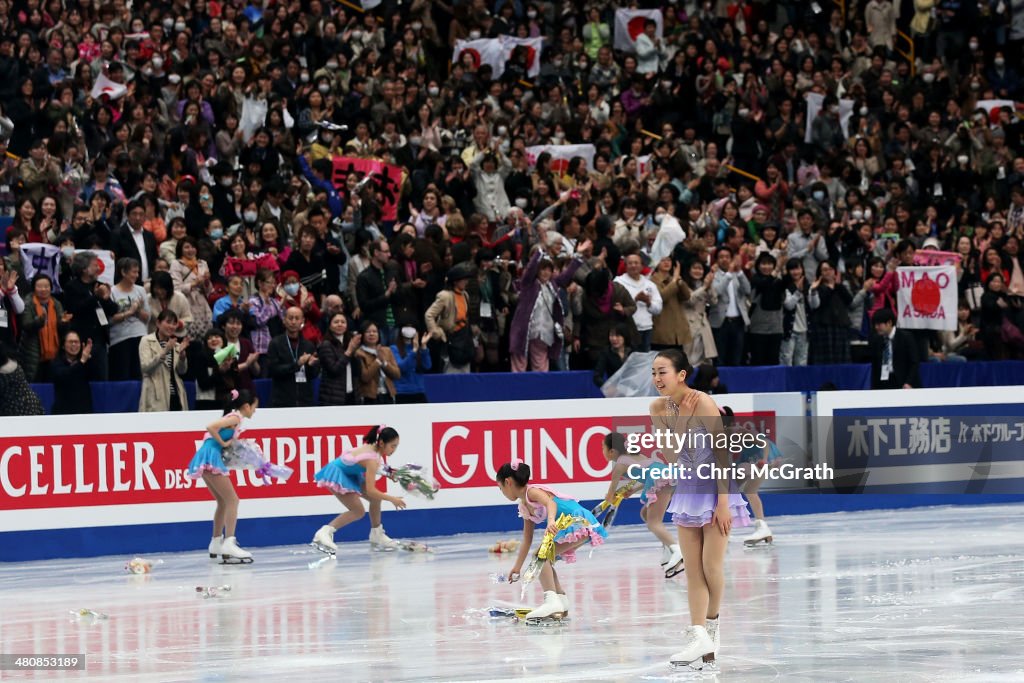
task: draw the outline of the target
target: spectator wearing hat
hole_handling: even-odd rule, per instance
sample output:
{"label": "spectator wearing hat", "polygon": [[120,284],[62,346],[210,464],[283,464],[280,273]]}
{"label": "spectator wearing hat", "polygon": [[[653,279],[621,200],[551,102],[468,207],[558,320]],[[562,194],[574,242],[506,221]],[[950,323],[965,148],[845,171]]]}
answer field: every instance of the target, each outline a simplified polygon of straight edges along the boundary
{"label": "spectator wearing hat", "polygon": [[266,360],[270,377],[272,381],[271,396],[271,407],[301,407],[313,405],[313,395],[312,382],[321,373],[316,346],[302,334],[305,318],[303,310],[295,305],[285,310],[284,321],[285,332],[272,339],[269,345]]}
{"label": "spectator wearing hat", "polygon": [[476,357],[476,338],[478,334],[470,325],[470,299],[466,290],[469,282],[476,274],[475,268],[468,263],[458,263],[449,271],[448,280],[450,288],[439,292],[434,302],[427,310],[425,316],[427,330],[431,337],[445,345],[442,355],[444,362],[443,372],[447,374],[468,373],[472,362]]}

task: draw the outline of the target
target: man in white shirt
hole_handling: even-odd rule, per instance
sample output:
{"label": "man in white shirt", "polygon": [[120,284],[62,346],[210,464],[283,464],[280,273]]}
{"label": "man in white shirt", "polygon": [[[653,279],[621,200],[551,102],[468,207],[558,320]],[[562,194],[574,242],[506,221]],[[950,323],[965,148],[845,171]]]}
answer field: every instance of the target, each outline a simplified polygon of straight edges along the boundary
{"label": "man in white shirt", "polygon": [[650,350],[653,328],[653,316],[661,314],[663,302],[657,287],[646,277],[642,274],[643,264],[641,257],[635,253],[627,256],[625,260],[626,273],[617,277],[614,281],[624,286],[636,302],[637,308],[633,315],[634,322],[640,337],[640,342],[637,351],[646,352]]}
{"label": "man in white shirt", "polygon": [[750,283],[742,269],[742,257],[727,246],[723,246],[718,250],[715,274],[712,287],[717,295],[717,304],[713,305],[709,312],[709,319],[717,348],[719,363],[724,366],[738,366],[742,364],[744,339],[746,327],[749,322],[747,307],[751,291]]}
{"label": "man in white shirt", "polygon": [[662,49],[661,39],[656,36],[657,24],[653,19],[647,19],[644,25],[644,31],[637,38],[635,42],[637,62],[636,72],[640,74],[653,74],[658,72]]}

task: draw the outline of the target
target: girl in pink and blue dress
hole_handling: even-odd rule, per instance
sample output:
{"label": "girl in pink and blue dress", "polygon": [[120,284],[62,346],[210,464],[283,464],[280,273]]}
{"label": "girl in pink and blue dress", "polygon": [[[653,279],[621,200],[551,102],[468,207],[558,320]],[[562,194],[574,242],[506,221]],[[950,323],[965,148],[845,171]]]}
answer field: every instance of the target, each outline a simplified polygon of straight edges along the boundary
{"label": "girl in pink and blue dress", "polygon": [[[690,366],[685,355],[676,348],[659,352],[652,364],[652,379],[660,397],[650,405],[650,414],[656,427],[667,428],[691,438],[698,437],[700,442],[684,444],[678,455],[680,478],[667,509],[677,527],[686,568],[687,588],[691,625],[685,633],[683,649],[670,657],[671,665],[699,670],[707,666],[714,668],[720,641],[719,614],[725,582],[724,563],[730,531],[733,526],[750,526],[750,518],[746,503],[738,491],[737,482],[728,477],[731,460],[728,452],[714,453],[705,439],[723,434],[723,426],[718,406],[711,397],[693,390],[684,383]],[[713,479],[699,467],[715,464],[724,471],[723,478]],[[680,405],[686,408],[681,416]]]}
{"label": "girl in pink and blue dress", "polygon": [[392,455],[399,446],[399,435],[394,428],[381,425],[372,428],[364,438],[363,444],[331,461],[313,476],[318,485],[331,491],[347,510],[319,529],[314,536],[312,545],[321,551],[334,555],[337,550],[333,534],[339,529],[362,518],[366,513],[361,498],[368,499],[371,525],[370,542],[372,547],[387,550],[398,549],[399,543],[385,535],[381,522],[381,504],[385,501],[391,502],[399,511],[407,506],[402,498],[392,496],[377,490],[374,484],[382,459]]}
{"label": "girl in pink and blue dress", "polygon": [[235,536],[239,500],[228,473],[230,468],[224,462],[223,453],[241,433],[243,420],[251,418],[258,406],[258,400],[245,390],[232,392],[222,417],[207,426],[207,434],[200,448],[189,463],[188,476],[193,479],[202,478],[217,503],[213,521],[213,534],[208,550],[211,558],[221,557],[224,562],[243,563],[252,563],[252,554],[238,546]]}
{"label": "girl in pink and blue dress", "polygon": [[623,434],[616,432],[611,432],[604,437],[602,444],[603,454],[608,461],[614,464],[605,500],[610,506],[623,477],[643,482],[643,487],[640,493],[641,517],[651,532],[662,544],[661,564],[665,569],[665,578],[670,578],[683,571],[684,563],[680,546],[664,524],[664,517],[670,501],[672,489],[676,484],[676,480],[667,476],[655,478],[654,473],[670,475],[669,465],[653,457],[627,454]]}
{"label": "girl in pink and blue dress", "polygon": [[[607,535],[606,531],[589,510],[585,510],[576,500],[560,494],[545,486],[530,483],[530,467],[518,459],[500,466],[496,476],[496,481],[502,493],[509,501],[518,501],[519,515],[524,521],[524,535],[515,564],[508,576],[510,581],[516,581],[532,545],[534,530],[537,524],[547,523],[546,534],[555,533],[555,522],[561,515],[565,514],[578,519],[573,525],[556,533],[554,537],[556,557],[568,563],[575,563],[575,550],[588,543],[594,546],[602,544]],[[541,570],[540,579],[545,594],[544,603],[526,615],[526,619],[567,616],[569,608],[568,599],[551,562],[545,562]]]}

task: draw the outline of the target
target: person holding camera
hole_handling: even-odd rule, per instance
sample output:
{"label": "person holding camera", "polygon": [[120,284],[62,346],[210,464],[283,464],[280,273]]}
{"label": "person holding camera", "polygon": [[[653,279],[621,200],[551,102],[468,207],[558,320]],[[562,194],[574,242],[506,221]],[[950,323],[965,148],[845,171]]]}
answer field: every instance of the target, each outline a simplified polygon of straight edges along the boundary
{"label": "person holding camera", "polygon": [[180,340],[176,335],[178,328],[178,316],[171,310],[165,309],[157,316],[156,331],[144,337],[139,346],[140,365],[142,374],[142,387],[138,412],[188,411],[188,403],[183,380],[188,371],[188,363],[187,350],[191,339],[187,336]]}

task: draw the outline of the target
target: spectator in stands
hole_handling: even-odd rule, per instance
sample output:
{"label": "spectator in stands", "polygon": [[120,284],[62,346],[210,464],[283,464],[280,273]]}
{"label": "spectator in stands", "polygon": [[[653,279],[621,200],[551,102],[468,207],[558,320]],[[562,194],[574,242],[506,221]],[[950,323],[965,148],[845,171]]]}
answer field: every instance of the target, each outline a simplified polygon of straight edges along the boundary
{"label": "spectator in stands", "polygon": [[31,389],[21,369],[14,358],[9,357],[0,345],[0,416],[20,416],[43,415],[45,412],[37,395]]}
{"label": "spectator in stands", "polygon": [[879,309],[872,317],[872,325],[876,334],[871,338],[871,356],[872,362],[871,389],[921,388],[921,383],[919,371],[920,358],[918,354],[917,344],[908,331],[896,329],[896,315],[890,309]]}
{"label": "spectator in stands", "polygon": [[[266,269],[258,269],[256,276],[256,294],[249,299],[250,307],[249,311],[253,326],[250,336],[253,343],[254,353],[263,356],[267,353],[271,339],[284,333],[283,315],[284,311],[276,294],[277,282],[273,271]],[[268,367],[267,363],[262,363],[261,368],[264,377]]]}
{"label": "spectator in stands", "polygon": [[459,263],[449,273],[449,288],[439,292],[434,302],[425,313],[427,331],[433,339],[444,345],[442,356],[444,360],[443,372],[447,374],[460,373],[468,373],[476,355],[477,333],[470,324],[470,299],[466,289],[470,280],[476,276],[475,268],[466,263]]}
{"label": "spectator in stands", "polygon": [[319,344],[321,337],[319,323],[321,319],[321,311],[316,302],[316,297],[301,284],[299,274],[290,270],[284,272],[281,277],[282,283],[277,292],[282,308],[286,310],[293,306],[303,311],[305,318],[305,322],[302,333],[305,338],[315,345]]}
{"label": "spectator in stands", "polygon": [[853,297],[845,283],[839,281],[837,272],[830,262],[825,261],[819,265],[815,282],[809,288],[808,305],[811,312],[808,337],[810,362],[816,365],[850,363],[849,331],[849,312]]}
{"label": "spectator in stands", "polygon": [[395,322],[395,312],[392,300],[398,289],[397,275],[392,268],[390,260],[391,252],[388,242],[382,238],[370,243],[369,248],[371,257],[369,265],[358,274],[356,285],[356,301],[363,320],[374,321],[381,336],[381,343],[386,344],[392,339]]}
{"label": "spectator in stands", "polygon": [[111,249],[120,257],[131,257],[140,263],[140,282],[148,281],[151,277],[154,265],[157,258],[157,244],[154,235],[144,229],[146,214],[144,204],[140,201],[136,200],[129,203],[127,207],[125,223],[115,231],[112,237]]}
{"label": "spectator in stands", "polygon": [[284,333],[275,337],[270,341],[266,359],[269,375],[272,381],[271,398],[271,407],[300,407],[313,405],[312,381],[321,373],[315,345],[302,335],[305,319],[303,309],[293,306],[284,311]]}
{"label": "spectator in stands", "polygon": [[149,308],[150,312],[149,330],[151,334],[157,330],[157,318],[162,311],[169,310],[173,312],[177,321],[177,329],[176,333],[179,338],[188,334],[188,327],[192,321],[189,303],[185,296],[175,290],[172,278],[169,272],[156,271],[153,276],[150,288]]}
{"label": "spectator in stands", "polygon": [[91,372],[90,366],[92,347],[91,341],[83,345],[77,332],[70,330],[64,336],[61,351],[52,363],[51,372],[54,388],[54,401],[51,411],[52,415],[77,414],[89,414],[93,412],[92,392],[89,383]]}
{"label": "spectator in stands", "polygon": [[[646,352],[650,350],[654,331],[654,317],[662,312],[663,303],[659,288],[649,279],[643,275],[643,262],[639,253],[625,256],[626,273],[617,277],[615,281],[627,290],[636,303],[636,310],[633,314],[633,319],[639,338],[636,350],[640,352]],[[659,264],[666,259],[661,258]]]}
{"label": "spectator in stands", "polygon": [[355,355],[360,369],[360,375],[358,392],[361,403],[370,405],[379,404],[391,404],[395,402],[395,393],[394,380],[400,379],[400,370],[390,348],[380,343],[380,337],[376,324],[368,320],[361,325],[361,344]]}
{"label": "spectator in stands", "polygon": [[390,347],[401,375],[394,381],[395,391],[395,402],[401,404],[424,403],[428,402],[422,374],[431,370],[432,366],[428,343],[431,339],[429,332],[420,339],[414,327],[403,327],[395,344]]}
{"label": "spectator in stands", "polygon": [[72,267],[72,277],[63,293],[65,310],[72,315],[71,326],[79,335],[81,339],[92,342],[92,364],[95,381],[107,381],[109,364],[108,360],[109,322],[118,311],[118,304],[112,299],[109,285],[98,281],[99,263],[96,254],[92,252],[80,252],[75,255]]}
{"label": "spectator in stands", "polygon": [[179,319],[172,309],[164,309],[156,317],[156,331],[144,337],[139,347],[140,363],[142,374],[142,387],[138,412],[188,411],[188,403],[183,378],[188,374],[188,359],[187,352],[191,339],[186,336],[179,341],[177,334],[179,330]]}
{"label": "spectator in stands", "polygon": [[783,279],[786,286],[786,294],[783,304],[784,309],[783,320],[783,339],[780,348],[780,365],[799,366],[807,365],[808,359],[809,284],[806,278],[802,261],[794,256],[786,262],[786,275]]}
{"label": "spectator in stands", "polygon": [[230,371],[225,378],[225,395],[230,394],[231,389],[246,390],[255,395],[255,388],[254,379],[260,375],[260,355],[255,353],[252,341],[243,333],[247,316],[239,309],[229,309],[220,319],[226,345],[234,344],[239,352],[234,356]]}
{"label": "spectator in stands", "polygon": [[[198,244],[192,236],[184,235],[178,239],[173,260],[170,266],[170,272],[174,285],[175,291],[181,294],[188,300],[191,320],[188,324],[188,334],[197,339],[202,338],[212,325],[213,315],[207,298],[212,293],[212,277],[207,262],[198,258]],[[183,221],[180,226],[185,227]]]}
{"label": "spectator in stands", "polygon": [[779,275],[779,264],[771,252],[765,251],[758,255],[750,278],[751,288],[751,303],[749,332],[750,364],[754,366],[771,365],[778,365],[783,333],[783,304],[786,293],[786,287]]}
{"label": "spectator in stands", "polygon": [[602,350],[597,360],[593,374],[595,384],[600,387],[613,375],[620,369],[632,352],[628,344],[629,329],[625,325],[616,324],[609,333],[609,342],[608,347]]}
{"label": "spectator in stands", "polygon": [[139,346],[146,333],[150,315],[147,293],[138,283],[140,272],[139,264],[134,258],[124,257],[117,260],[116,267],[120,279],[111,290],[111,297],[118,307],[118,311],[111,317],[109,358],[110,368],[109,374],[111,381],[141,380],[141,369],[139,363]]}
{"label": "spectator in stands", "polygon": [[62,304],[52,296],[52,279],[43,273],[33,277],[33,293],[25,303],[25,308],[20,317],[19,326],[21,337],[21,366],[28,382],[51,382],[51,363],[58,357],[60,350],[59,336],[71,319],[70,314],[65,314]]}
{"label": "spectator in stands", "polygon": [[653,317],[652,349],[657,350],[668,348],[683,348],[692,341],[692,335],[686,315],[685,304],[691,296],[691,291],[683,276],[682,264],[675,258],[683,250],[675,250],[672,256],[663,258],[658,262],[656,271],[651,275],[650,280],[657,288],[662,301],[662,311]]}
{"label": "spectator in stands", "polygon": [[708,317],[715,337],[715,343],[718,354],[718,364],[738,367],[742,362],[745,330],[749,322],[747,301],[751,291],[750,284],[743,270],[743,256],[726,246],[722,246],[717,252],[714,273],[713,287],[717,296],[717,303],[711,306]]}
{"label": "spectator in stands", "polygon": [[360,370],[354,356],[362,343],[362,335],[358,332],[350,332],[347,318],[343,312],[339,311],[331,315],[328,324],[328,328],[318,348],[318,355],[322,370],[319,397],[319,405],[323,406],[359,404],[359,397],[357,391],[360,375]]}

